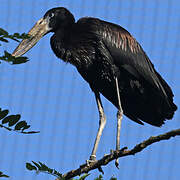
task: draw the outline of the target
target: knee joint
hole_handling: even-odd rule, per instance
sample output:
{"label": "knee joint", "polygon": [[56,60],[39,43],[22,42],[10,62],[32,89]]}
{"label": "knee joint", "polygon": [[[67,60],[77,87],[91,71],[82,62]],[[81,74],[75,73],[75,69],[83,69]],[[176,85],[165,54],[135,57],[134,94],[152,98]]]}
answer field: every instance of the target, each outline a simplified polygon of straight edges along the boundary
{"label": "knee joint", "polygon": [[117,116],[118,120],[120,117],[121,119],[123,115],[123,111],[122,110],[118,110],[117,112]]}
{"label": "knee joint", "polygon": [[99,125],[104,124],[105,126],[106,122],[106,117],[104,113],[102,114],[100,114],[100,116]]}

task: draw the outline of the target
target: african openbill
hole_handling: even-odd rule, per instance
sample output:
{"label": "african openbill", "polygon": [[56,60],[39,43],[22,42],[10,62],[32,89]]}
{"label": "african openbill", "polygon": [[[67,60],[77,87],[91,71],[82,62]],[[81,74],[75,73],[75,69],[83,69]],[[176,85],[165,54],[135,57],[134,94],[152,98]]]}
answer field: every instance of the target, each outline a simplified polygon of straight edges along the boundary
{"label": "african openbill", "polygon": [[[173,94],[170,87],[155,69],[154,66],[140,45],[127,30],[118,25],[100,20],[100,19],[88,17],[82,18],[75,22],[74,16],[65,7],[59,7],[48,10],[45,14],[35,25],[29,32],[30,38],[23,40],[15,50],[12,55],[16,57],[21,56],[34,46],[43,36],[50,32],[54,33],[50,41],[52,49],[56,56],[66,62],[73,64],[81,75],[89,84],[95,95],[100,118],[98,131],[90,160],[95,160],[97,148],[102,132],[106,123],[106,119],[103,108],[100,96],[100,93],[118,108],[117,117],[117,126],[116,149],[120,149],[120,130],[122,117],[123,113],[132,120],[142,125],[142,121],[158,127],[162,125],[166,119],[172,119],[177,108],[173,101]],[[118,164],[118,160],[116,160],[116,164]]]}

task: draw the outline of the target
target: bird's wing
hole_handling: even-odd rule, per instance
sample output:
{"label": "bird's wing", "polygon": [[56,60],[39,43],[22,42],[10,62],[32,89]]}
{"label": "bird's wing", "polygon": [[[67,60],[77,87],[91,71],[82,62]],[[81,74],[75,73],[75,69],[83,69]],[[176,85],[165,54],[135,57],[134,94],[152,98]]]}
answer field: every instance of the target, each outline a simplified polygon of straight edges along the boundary
{"label": "bird's wing", "polygon": [[163,92],[166,96],[166,93],[164,89],[161,84],[153,65],[146,54],[143,50],[139,43],[136,40],[129,32],[120,26],[115,24],[103,21],[98,19],[92,18],[83,18],[76,22],[80,25],[85,24],[86,30],[87,31],[94,33],[97,35],[99,40],[103,42],[104,45],[108,50],[115,64],[119,67],[123,68],[134,76],[138,79],[142,79],[144,80],[152,86],[158,89]]}
{"label": "bird's wing", "polygon": [[102,20],[102,33],[101,31],[102,36],[101,36],[104,43],[106,47],[113,58],[115,64],[119,67],[121,67],[136,77],[136,78],[145,80],[153,86],[163,91],[164,94],[166,94],[163,87],[162,87],[153,65],[144,51],[140,45],[132,35],[122,27],[109,23],[103,22]]}

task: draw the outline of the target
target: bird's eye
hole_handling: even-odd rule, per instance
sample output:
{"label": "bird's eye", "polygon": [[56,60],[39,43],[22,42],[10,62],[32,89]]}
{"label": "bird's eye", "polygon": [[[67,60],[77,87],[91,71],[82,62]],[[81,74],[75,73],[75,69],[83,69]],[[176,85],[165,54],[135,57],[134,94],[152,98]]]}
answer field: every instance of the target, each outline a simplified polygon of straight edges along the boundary
{"label": "bird's eye", "polygon": [[50,18],[54,16],[54,13],[51,13],[49,16]]}

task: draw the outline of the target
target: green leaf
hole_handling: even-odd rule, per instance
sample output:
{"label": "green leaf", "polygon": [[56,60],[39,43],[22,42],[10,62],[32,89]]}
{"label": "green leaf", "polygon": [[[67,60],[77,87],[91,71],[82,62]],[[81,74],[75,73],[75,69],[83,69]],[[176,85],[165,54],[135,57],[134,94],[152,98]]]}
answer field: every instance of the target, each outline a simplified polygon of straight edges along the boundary
{"label": "green leaf", "polygon": [[54,169],[53,172],[54,175],[58,175],[57,176],[62,178],[62,174],[57,171]]}
{"label": "green leaf", "polygon": [[28,39],[32,37],[28,34],[24,33],[21,34],[21,35],[22,40],[23,39]]}
{"label": "green leaf", "polygon": [[8,32],[1,28],[0,29],[0,35],[8,35]]}
{"label": "green leaf", "polygon": [[4,51],[4,55],[9,58],[11,57],[11,54],[6,51]]}
{"label": "green leaf", "polygon": [[8,32],[1,28],[0,29],[0,41],[7,42],[9,41],[6,39],[11,39],[15,41],[20,42],[18,39],[27,39],[31,37],[27,34],[25,33],[20,34],[18,33],[16,33],[12,34],[12,35],[8,33]]}
{"label": "green leaf", "polygon": [[[62,180],[66,180],[61,176],[63,175],[54,169],[52,169],[48,167],[43,163],[39,162],[38,163],[33,161],[31,162],[35,165],[33,165],[30,163],[26,163],[26,168],[29,170],[36,170],[38,172],[43,172],[48,173],[56,177],[57,177]],[[28,165],[28,169],[27,167]]]}
{"label": "green leaf", "polygon": [[91,174],[86,174],[88,173],[85,174],[79,178],[79,180],[83,180]]}
{"label": "green leaf", "polygon": [[5,37],[13,40],[17,42],[21,42],[12,35],[9,35]]}
{"label": "green leaf", "polygon": [[[31,126],[29,125],[28,125],[26,121],[22,121],[18,122],[20,120],[21,116],[20,114],[12,115],[7,116],[9,112],[8,110],[2,110],[0,107],[0,120],[2,120],[2,122],[0,124],[0,128],[3,128],[10,131],[16,131],[20,133],[26,134],[30,134],[39,133],[39,131],[33,131],[25,132],[23,131],[27,129]],[[14,128],[10,128],[11,126],[15,126],[14,125],[16,126]],[[6,124],[6,126],[2,124],[4,124],[8,123],[8,127]]]}
{"label": "green leaf", "polygon": [[2,120],[2,124],[8,123],[8,122],[12,121],[15,117],[15,115],[10,115],[6,117]]}
{"label": "green leaf", "polygon": [[9,178],[9,176],[4,174],[2,174],[4,173],[0,171],[0,177],[4,177]]}
{"label": "green leaf", "polygon": [[21,121],[17,123],[14,129],[17,130],[19,130],[27,126],[27,125],[26,121]]}
{"label": "green leaf", "polygon": [[39,171],[41,167],[38,163],[37,163],[33,161],[32,161],[34,164],[38,169]]}
{"label": "green leaf", "polygon": [[7,116],[7,114],[10,112],[7,110],[2,110],[4,111],[0,111],[0,119],[2,119]]}
{"label": "green leaf", "polygon": [[6,51],[4,51],[4,56],[0,56],[0,60],[3,60],[12,64],[19,64],[24,63],[28,61],[29,61],[27,57],[15,57],[11,55],[11,54]]}
{"label": "green leaf", "polygon": [[15,33],[11,36],[14,37],[15,37],[19,39],[27,39],[31,37],[27,34],[26,33],[18,34],[20,33]]}
{"label": "green leaf", "polygon": [[8,43],[9,41],[3,37],[0,37],[0,41]]}
{"label": "green leaf", "polygon": [[94,179],[96,180],[103,180],[103,179],[102,175],[98,175],[100,176]]}
{"label": "green leaf", "polygon": [[[9,122],[8,126],[10,127],[14,125],[20,120],[21,116],[20,114],[16,114],[18,115],[14,115],[13,119],[10,121]],[[13,115],[12,114],[12,116],[13,116]]]}
{"label": "green leaf", "polygon": [[[22,128],[22,132],[25,132],[23,131],[27,129],[30,128],[30,125],[26,125]],[[29,134],[30,134],[30,133],[29,132]]]}
{"label": "green leaf", "polygon": [[14,64],[18,64],[27,63],[25,62],[29,61],[27,57],[19,57],[15,58],[15,56],[12,62],[13,66]]}
{"label": "green leaf", "polygon": [[30,163],[26,163],[26,168],[31,171],[34,170],[38,171],[37,170],[37,168],[31,164]]}
{"label": "green leaf", "polygon": [[48,171],[49,173],[49,168],[44,164],[40,162],[38,162],[40,165],[40,170],[43,171]]}

